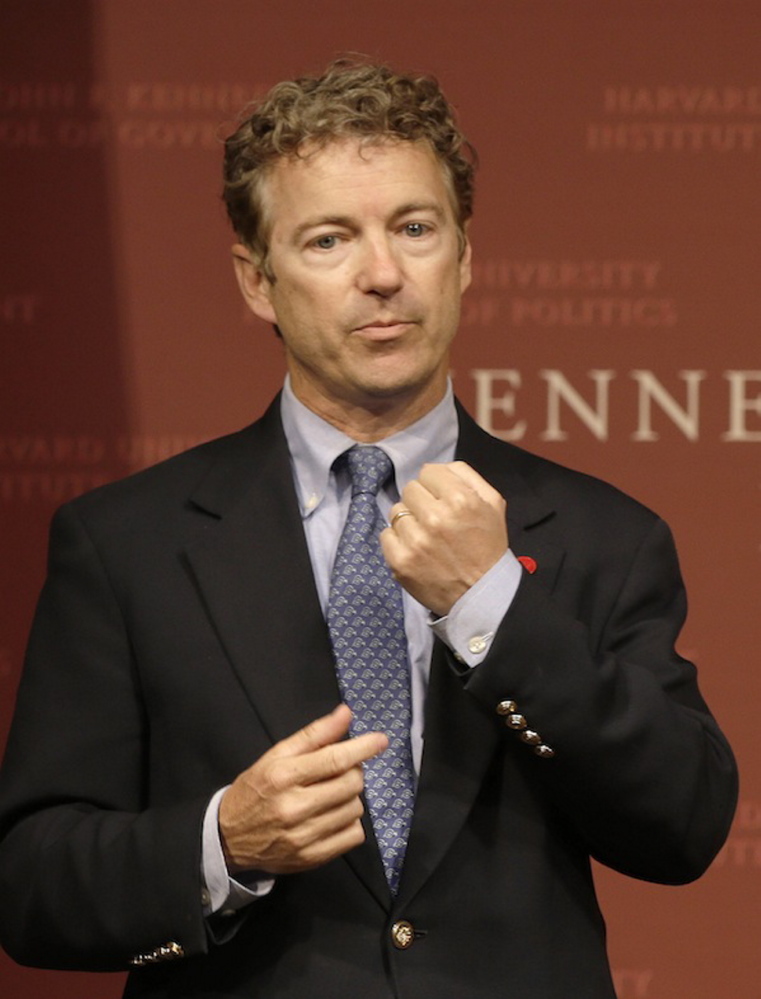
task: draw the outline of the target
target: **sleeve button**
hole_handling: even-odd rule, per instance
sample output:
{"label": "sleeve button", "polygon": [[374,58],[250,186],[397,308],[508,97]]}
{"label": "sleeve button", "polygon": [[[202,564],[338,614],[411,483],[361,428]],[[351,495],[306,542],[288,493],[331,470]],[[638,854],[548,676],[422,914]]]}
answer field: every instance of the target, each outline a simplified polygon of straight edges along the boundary
{"label": "sleeve button", "polygon": [[527,726],[527,720],[522,714],[516,713],[512,713],[506,719],[506,725],[515,730],[524,730]]}
{"label": "sleeve button", "polygon": [[542,742],[541,736],[536,732],[530,729],[526,729],[520,733],[520,739],[525,743],[531,746],[539,746]]}
{"label": "sleeve button", "polygon": [[506,716],[516,711],[518,706],[514,700],[506,699],[498,702],[496,709],[497,714],[501,716]]}

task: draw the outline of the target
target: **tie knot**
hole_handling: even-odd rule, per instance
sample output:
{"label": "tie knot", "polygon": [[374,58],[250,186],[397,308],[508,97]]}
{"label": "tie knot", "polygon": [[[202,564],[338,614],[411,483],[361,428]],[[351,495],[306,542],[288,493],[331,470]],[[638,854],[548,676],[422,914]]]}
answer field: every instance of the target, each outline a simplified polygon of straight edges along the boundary
{"label": "tie knot", "polygon": [[352,483],[352,497],[362,493],[371,493],[374,497],[393,472],[393,464],[390,458],[381,448],[374,446],[356,446],[344,452]]}

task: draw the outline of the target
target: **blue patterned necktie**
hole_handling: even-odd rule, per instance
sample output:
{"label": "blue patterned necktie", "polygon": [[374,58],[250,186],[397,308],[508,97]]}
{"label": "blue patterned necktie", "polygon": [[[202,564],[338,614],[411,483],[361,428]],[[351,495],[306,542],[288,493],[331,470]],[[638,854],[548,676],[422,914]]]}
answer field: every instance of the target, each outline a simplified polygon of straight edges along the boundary
{"label": "blue patterned necktie", "polygon": [[389,748],[382,754],[364,764],[365,795],[390,890],[396,895],[413,812],[414,780],[410,738],[411,706],[409,670],[401,588],[391,575],[380,548],[379,533],[386,524],[378,508],[376,494],[393,472],[392,460],[377,446],[354,446],[337,459],[347,463],[352,482],[352,496],[348,516],[338,546],[330,587],[327,617],[341,691],[353,714],[351,735],[383,730],[389,738]]}

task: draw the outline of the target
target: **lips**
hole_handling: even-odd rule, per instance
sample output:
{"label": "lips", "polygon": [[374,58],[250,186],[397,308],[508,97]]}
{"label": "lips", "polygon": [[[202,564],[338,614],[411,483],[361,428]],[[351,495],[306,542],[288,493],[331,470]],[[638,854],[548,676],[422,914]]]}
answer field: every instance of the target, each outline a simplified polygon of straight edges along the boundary
{"label": "lips", "polygon": [[383,341],[392,340],[400,336],[413,324],[413,320],[399,319],[394,319],[390,320],[374,320],[364,324],[355,328],[355,332],[374,340]]}

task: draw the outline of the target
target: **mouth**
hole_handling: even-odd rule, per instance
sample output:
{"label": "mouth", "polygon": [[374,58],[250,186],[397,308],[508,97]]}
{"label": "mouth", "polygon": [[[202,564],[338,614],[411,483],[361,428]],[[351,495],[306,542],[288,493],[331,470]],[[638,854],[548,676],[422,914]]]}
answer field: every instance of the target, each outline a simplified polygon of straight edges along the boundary
{"label": "mouth", "polygon": [[385,321],[375,320],[355,328],[354,333],[360,335],[364,338],[379,342],[385,342],[397,339],[405,334],[415,323],[411,320],[394,319]]}

